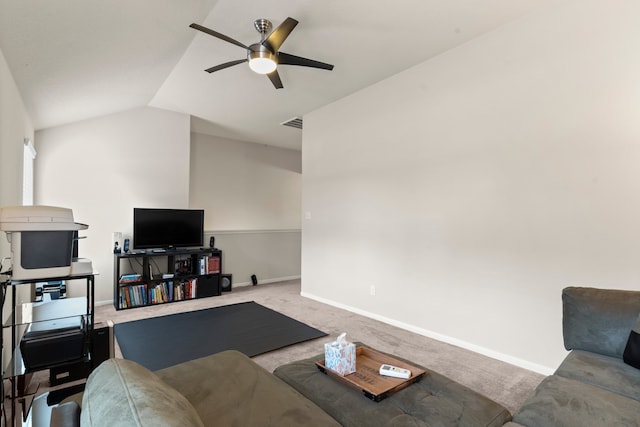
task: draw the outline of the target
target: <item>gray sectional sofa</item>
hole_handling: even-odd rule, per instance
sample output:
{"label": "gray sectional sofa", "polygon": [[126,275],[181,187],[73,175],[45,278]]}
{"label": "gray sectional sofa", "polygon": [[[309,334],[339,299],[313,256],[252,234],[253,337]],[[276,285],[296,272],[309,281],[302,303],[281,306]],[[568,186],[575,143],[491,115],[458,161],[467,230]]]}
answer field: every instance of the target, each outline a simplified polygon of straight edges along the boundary
{"label": "gray sectional sofa", "polygon": [[640,314],[640,292],[576,287],[568,287],[563,290],[563,330],[564,346],[571,351],[552,376],[547,376],[513,417],[513,422],[507,426],[548,427],[577,427],[640,426],[640,370],[623,362],[623,355],[630,333]]}
{"label": "gray sectional sofa", "polygon": [[52,411],[51,427],[126,427],[131,426],[146,427],[259,426],[340,426],[335,420],[307,399],[240,352],[230,350],[172,366],[165,369],[153,372],[132,361],[120,359],[110,359],[104,362],[89,376],[84,393],[73,396]]}
{"label": "gray sectional sofa", "polygon": [[554,374],[543,380],[514,417],[500,405],[436,373],[380,403],[375,403],[321,374],[312,363],[317,357],[281,366],[272,375],[239,352],[227,351],[152,372],[130,361],[112,359],[104,363],[90,376],[83,395],[77,395],[53,411],[51,426],[208,426],[337,426],[341,424],[353,426],[474,426],[579,427],[640,426],[640,370],[623,362],[623,355],[630,333],[640,314],[640,292],[570,287],[563,290],[563,331],[565,347],[571,351]]}

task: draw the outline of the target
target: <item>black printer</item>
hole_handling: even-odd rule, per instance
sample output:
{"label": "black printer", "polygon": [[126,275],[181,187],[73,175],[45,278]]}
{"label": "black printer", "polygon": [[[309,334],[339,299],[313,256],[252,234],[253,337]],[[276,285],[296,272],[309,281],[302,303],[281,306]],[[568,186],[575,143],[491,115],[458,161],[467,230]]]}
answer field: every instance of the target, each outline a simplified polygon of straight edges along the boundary
{"label": "black printer", "polygon": [[85,356],[86,339],[84,315],[37,322],[31,324],[22,338],[20,344],[20,348],[25,366],[28,370],[34,370],[81,359]]}

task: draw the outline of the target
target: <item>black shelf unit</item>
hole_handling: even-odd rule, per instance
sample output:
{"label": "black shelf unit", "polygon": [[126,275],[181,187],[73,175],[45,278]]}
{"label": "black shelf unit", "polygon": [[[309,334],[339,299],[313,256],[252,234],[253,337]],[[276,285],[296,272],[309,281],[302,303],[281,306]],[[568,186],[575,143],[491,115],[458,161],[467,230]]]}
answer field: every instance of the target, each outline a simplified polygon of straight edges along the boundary
{"label": "black shelf unit", "polygon": [[[222,252],[214,248],[197,248],[191,249],[148,250],[114,254],[114,292],[113,303],[116,310],[128,309],[181,301],[198,298],[217,296],[221,295],[221,280]],[[125,280],[127,275],[140,275],[136,278]]]}
{"label": "black shelf unit", "polygon": [[[2,334],[0,334],[0,346],[4,350],[6,344],[4,337],[6,330],[10,330],[10,360],[5,369],[4,351],[0,364],[3,368],[2,380],[9,380],[11,390],[7,393],[11,402],[11,419],[6,421],[12,425],[21,425],[19,414],[22,413],[22,421],[26,421],[30,411],[31,405],[40,384],[31,384],[32,375],[36,372],[64,366],[70,363],[86,363],[89,368],[89,372],[94,368],[92,359],[95,304],[94,300],[95,276],[93,273],[79,275],[18,280],[13,280],[9,277],[1,283],[2,289],[1,302],[3,312],[8,290],[11,288],[11,313],[7,320],[2,323]],[[20,343],[25,333],[31,325],[36,325],[40,322],[56,321],[79,316],[83,316],[83,351],[75,360],[65,360],[59,363],[49,363],[30,369],[24,361],[20,347]],[[86,296],[17,304],[17,287],[25,285],[32,285],[36,283],[63,281],[67,283],[67,287],[76,286],[69,281],[84,280],[86,284]]]}

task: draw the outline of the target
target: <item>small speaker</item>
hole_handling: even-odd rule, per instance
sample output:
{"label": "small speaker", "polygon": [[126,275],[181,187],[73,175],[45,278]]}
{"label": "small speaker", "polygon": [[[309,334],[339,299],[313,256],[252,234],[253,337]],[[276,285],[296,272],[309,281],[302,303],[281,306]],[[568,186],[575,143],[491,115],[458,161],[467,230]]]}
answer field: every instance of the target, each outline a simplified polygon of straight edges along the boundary
{"label": "small speaker", "polygon": [[232,291],[232,274],[222,274],[221,279],[221,291],[224,292],[228,292]]}
{"label": "small speaker", "polygon": [[215,248],[215,238],[214,236],[210,236],[210,239],[209,244],[210,248]]}
{"label": "small speaker", "polygon": [[108,320],[109,321],[94,323],[93,340],[93,351],[92,360],[94,369],[102,362],[114,357],[114,339],[113,328],[114,326],[112,321]]}
{"label": "small speaker", "polygon": [[257,277],[254,273],[251,277],[251,279],[253,286],[256,286],[258,283]]}

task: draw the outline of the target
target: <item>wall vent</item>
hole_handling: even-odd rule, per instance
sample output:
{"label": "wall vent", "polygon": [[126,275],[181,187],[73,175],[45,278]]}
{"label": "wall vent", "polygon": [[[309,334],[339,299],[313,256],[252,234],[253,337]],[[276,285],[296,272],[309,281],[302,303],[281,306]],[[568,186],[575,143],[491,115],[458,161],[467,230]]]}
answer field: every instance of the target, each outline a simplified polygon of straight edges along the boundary
{"label": "wall vent", "polygon": [[281,125],[285,126],[294,127],[292,128],[302,129],[303,125],[303,119],[300,117],[295,117],[293,118],[281,123]]}

